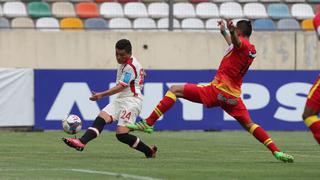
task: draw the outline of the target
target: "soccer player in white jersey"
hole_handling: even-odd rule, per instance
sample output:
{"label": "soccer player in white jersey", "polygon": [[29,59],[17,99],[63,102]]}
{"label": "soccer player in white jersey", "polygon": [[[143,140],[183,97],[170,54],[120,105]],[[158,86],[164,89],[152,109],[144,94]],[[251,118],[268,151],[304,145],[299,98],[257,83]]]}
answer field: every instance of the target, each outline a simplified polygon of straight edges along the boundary
{"label": "soccer player in white jersey", "polygon": [[145,144],[137,137],[129,133],[130,131],[126,126],[127,124],[134,123],[141,111],[142,105],[142,96],[141,92],[144,81],[144,70],[136,58],[132,56],[132,47],[130,41],[126,39],[122,39],[117,42],[115,47],[116,51],[116,58],[119,65],[117,72],[116,86],[102,92],[93,92],[89,100],[96,101],[101,99],[101,98],[113,95],[118,94],[117,98],[112,102],[105,106],[96,118],[91,127],[88,128],[84,135],[80,138],[62,138],[67,145],[79,151],[82,151],[88,142],[99,136],[106,124],[110,124],[115,120],[118,120],[116,132],[116,136],[119,141],[126,144],[135,149],[144,153],[147,158],[155,157],[157,149],[154,145],[150,147]]}

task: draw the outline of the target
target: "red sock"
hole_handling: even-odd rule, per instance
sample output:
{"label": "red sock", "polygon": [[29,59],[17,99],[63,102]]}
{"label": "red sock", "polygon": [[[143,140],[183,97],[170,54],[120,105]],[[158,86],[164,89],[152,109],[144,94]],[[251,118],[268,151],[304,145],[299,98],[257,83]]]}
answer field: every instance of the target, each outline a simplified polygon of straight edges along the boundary
{"label": "red sock", "polygon": [[165,112],[171,108],[176,101],[176,96],[170,91],[169,90],[166,94],[156,107],[152,112],[148,118],[146,120],[147,124],[151,126],[155,123],[158,118],[162,116]]}
{"label": "red sock", "polygon": [[305,123],[309,128],[313,134],[314,137],[319,144],[320,144],[320,121],[319,121],[317,116],[315,115],[313,116],[311,116],[305,119]]}
{"label": "red sock", "polygon": [[254,137],[262,143],[273,153],[276,151],[280,152],[280,151],[272,140],[264,129],[259,126],[260,125],[254,124],[250,129],[250,133],[253,134]]}

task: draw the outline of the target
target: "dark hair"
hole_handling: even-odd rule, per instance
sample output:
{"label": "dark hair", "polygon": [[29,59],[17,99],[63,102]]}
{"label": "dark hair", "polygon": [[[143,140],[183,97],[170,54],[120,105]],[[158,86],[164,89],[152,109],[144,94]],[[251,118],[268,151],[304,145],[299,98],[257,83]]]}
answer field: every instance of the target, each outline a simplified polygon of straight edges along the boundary
{"label": "dark hair", "polygon": [[251,21],[247,20],[242,20],[238,21],[236,25],[238,29],[242,31],[242,32],[245,36],[250,37],[252,32],[252,28]]}
{"label": "dark hair", "polygon": [[123,39],[119,40],[116,44],[116,48],[121,50],[125,50],[126,53],[130,53],[130,55],[132,51],[132,47],[130,41],[126,39]]}

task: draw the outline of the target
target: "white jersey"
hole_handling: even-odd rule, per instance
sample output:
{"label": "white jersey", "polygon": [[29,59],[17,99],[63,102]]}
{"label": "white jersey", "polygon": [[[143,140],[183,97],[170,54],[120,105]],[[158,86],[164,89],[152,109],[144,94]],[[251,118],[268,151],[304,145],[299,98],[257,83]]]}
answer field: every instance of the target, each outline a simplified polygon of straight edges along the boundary
{"label": "white jersey", "polygon": [[128,88],[126,88],[118,94],[118,98],[129,97],[137,97],[142,98],[142,96],[141,92],[143,87],[144,81],[144,75],[145,77],[144,71],[141,65],[136,58],[132,56],[126,63],[122,64],[118,67],[116,83],[124,86]]}

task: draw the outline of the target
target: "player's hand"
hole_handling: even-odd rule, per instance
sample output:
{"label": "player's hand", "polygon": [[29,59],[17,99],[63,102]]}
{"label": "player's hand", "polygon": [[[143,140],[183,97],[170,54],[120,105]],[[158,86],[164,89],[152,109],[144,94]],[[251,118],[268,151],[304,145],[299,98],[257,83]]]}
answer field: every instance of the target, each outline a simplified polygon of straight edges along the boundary
{"label": "player's hand", "polygon": [[225,24],[223,20],[218,20],[220,21],[217,21],[220,31],[225,31],[226,29]]}
{"label": "player's hand", "polygon": [[96,101],[102,98],[102,94],[94,91],[92,91],[92,95],[89,99],[92,101]]}
{"label": "player's hand", "polygon": [[236,30],[236,26],[234,25],[232,20],[228,19],[230,20],[226,20],[227,24],[227,27],[230,32],[234,32]]}

